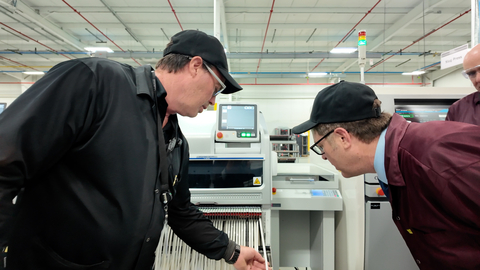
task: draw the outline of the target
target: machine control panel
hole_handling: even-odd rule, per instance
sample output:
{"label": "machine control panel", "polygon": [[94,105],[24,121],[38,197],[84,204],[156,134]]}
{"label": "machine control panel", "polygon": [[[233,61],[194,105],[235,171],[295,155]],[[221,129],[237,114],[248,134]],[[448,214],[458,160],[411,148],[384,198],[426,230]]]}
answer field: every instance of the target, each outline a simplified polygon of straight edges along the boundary
{"label": "machine control panel", "polygon": [[257,126],[257,106],[254,104],[219,104],[218,115],[217,113],[218,123],[216,134],[216,142],[259,142],[259,130]]}

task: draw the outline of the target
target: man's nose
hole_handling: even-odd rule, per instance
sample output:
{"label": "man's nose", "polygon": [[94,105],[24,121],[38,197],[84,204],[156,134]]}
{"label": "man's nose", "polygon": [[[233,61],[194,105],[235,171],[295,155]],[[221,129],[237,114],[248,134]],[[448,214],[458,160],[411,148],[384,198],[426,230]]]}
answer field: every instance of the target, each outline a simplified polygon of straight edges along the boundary
{"label": "man's nose", "polygon": [[326,154],[322,155],[322,158],[323,160],[327,160],[327,157],[324,155]]}
{"label": "man's nose", "polygon": [[213,106],[215,104],[216,96],[211,96],[213,97],[209,100],[209,104]]}

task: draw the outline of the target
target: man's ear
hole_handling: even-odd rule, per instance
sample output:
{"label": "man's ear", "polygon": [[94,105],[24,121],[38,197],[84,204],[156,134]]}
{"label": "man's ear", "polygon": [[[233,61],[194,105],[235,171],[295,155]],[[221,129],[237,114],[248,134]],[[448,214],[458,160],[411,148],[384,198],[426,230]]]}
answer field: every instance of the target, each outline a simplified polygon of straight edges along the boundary
{"label": "man's ear", "polygon": [[337,135],[337,139],[338,138],[340,143],[345,147],[343,148],[347,148],[351,147],[352,139],[351,134],[345,129],[340,127],[335,129],[334,134]]}
{"label": "man's ear", "polygon": [[193,57],[187,66],[188,66],[188,70],[190,74],[194,77],[199,74],[199,69],[203,68],[202,67],[203,61],[202,57],[196,56],[194,57]]}

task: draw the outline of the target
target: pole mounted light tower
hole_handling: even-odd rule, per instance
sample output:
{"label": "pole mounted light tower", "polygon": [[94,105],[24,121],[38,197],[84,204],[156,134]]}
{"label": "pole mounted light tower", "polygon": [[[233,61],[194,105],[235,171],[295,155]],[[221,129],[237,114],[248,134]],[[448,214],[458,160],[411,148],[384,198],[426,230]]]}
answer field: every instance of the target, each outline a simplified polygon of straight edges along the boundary
{"label": "pole mounted light tower", "polygon": [[366,47],[367,43],[366,36],[366,31],[361,29],[358,33],[358,65],[359,63],[361,77],[360,82],[361,83],[365,84],[364,75],[364,70],[366,62]]}

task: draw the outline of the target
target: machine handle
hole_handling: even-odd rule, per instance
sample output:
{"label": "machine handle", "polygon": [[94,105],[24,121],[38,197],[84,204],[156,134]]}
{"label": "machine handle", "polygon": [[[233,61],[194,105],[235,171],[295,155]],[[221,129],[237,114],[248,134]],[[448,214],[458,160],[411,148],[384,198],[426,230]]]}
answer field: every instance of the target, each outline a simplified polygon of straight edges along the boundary
{"label": "machine handle", "polygon": [[301,181],[305,181],[312,182],[316,180],[313,178],[290,178],[287,180],[292,181],[296,181],[294,182]]}

